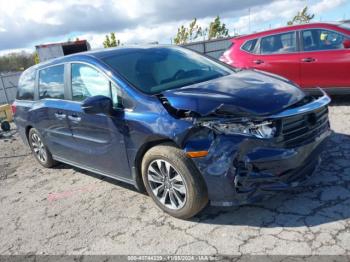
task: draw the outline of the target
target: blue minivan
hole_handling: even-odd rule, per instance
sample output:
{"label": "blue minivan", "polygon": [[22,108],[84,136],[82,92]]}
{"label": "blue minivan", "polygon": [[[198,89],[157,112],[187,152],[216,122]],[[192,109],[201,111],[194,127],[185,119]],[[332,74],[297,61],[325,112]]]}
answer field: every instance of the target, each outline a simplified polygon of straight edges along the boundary
{"label": "blue minivan", "polygon": [[279,76],[255,70],[234,69],[197,53],[180,47],[162,46],[138,46],[99,50],[71,55],[36,65],[25,71],[20,78],[17,97],[14,103],[16,125],[23,140],[28,143],[37,161],[46,168],[61,162],[132,184],[141,191],[146,191],[161,209],[177,218],[191,218],[209,203],[224,206],[247,204],[270,197],[277,191],[290,189],[298,186],[313,173],[319,162],[324,142],[331,132],[328,117],[329,98],[322,90],[317,97],[307,95],[291,82]]}

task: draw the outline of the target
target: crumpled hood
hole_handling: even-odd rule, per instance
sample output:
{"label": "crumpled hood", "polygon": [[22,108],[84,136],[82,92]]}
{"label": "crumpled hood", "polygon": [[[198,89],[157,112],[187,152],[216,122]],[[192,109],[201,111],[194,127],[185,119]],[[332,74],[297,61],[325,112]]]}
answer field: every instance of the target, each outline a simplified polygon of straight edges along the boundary
{"label": "crumpled hood", "polygon": [[249,70],[244,70],[227,76],[181,88],[165,91],[162,94],[169,102],[171,106],[177,109],[194,111],[202,116],[206,116],[214,113],[229,114],[245,116],[250,115],[257,116],[261,116],[278,113],[279,112],[303,99],[306,95],[300,89],[294,86],[289,82],[277,76]]}

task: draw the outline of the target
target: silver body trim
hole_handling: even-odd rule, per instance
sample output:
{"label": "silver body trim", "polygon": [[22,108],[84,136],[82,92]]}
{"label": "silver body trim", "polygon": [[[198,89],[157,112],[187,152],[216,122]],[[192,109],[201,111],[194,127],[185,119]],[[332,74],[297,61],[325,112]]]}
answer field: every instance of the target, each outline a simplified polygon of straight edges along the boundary
{"label": "silver body trim", "polygon": [[275,119],[287,117],[293,116],[313,111],[324,106],[326,106],[331,102],[331,98],[326,94],[326,92],[319,88],[318,89],[322,94],[322,96],[316,100],[313,101],[305,105],[296,108],[288,109],[280,113],[271,116],[268,118]]}
{"label": "silver body trim", "polygon": [[131,179],[125,178],[117,175],[111,174],[106,173],[94,168],[87,167],[83,165],[77,163],[66,159],[62,157],[55,155],[53,155],[53,159],[58,161],[72,166],[75,167],[103,176],[116,180],[124,182],[135,186],[135,181]]}

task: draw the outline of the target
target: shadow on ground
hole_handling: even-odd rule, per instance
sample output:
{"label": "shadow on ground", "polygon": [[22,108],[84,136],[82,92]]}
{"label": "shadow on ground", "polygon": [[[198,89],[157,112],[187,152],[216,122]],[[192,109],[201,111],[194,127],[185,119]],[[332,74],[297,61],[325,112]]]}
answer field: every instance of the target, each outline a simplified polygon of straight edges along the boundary
{"label": "shadow on ground", "polygon": [[60,163],[56,166],[52,168],[55,169],[59,170],[64,169],[71,169],[75,170],[75,171],[89,176],[115,185],[115,186],[119,186],[139,193],[139,192],[134,186],[124,182],[100,175],[83,169],[77,167],[62,163]]}
{"label": "shadow on ground", "polygon": [[12,129],[9,131],[3,132],[5,131],[0,130],[0,139],[7,140],[13,138],[14,134],[15,135],[17,131],[16,129]]}
{"label": "shadow on ground", "polygon": [[[261,227],[290,227],[315,226],[338,221],[343,220],[350,217],[350,136],[337,133],[333,133],[326,145],[326,148],[322,155],[322,163],[304,187],[297,189],[293,191],[277,193],[274,197],[266,201],[252,205],[248,205],[239,207],[216,207],[208,206],[195,217],[191,219],[194,222],[222,225],[243,225]],[[98,175],[78,168],[63,164],[59,164],[56,168],[59,169],[72,168],[79,172],[113,184],[137,192],[135,188],[131,185]]]}
{"label": "shadow on ground", "polygon": [[[305,187],[299,189],[292,192],[282,192],[277,194],[272,198],[262,203],[247,206],[224,208],[213,207],[209,206],[198,215],[191,220],[199,223],[219,225],[242,225],[271,228],[276,227],[291,227],[316,226],[339,221],[350,218],[350,136],[345,134],[337,133],[333,133],[330,138],[322,155],[322,163]],[[79,172],[130,190],[136,191],[134,187],[130,185],[64,164],[60,164],[55,168],[60,169],[74,169]],[[344,97],[335,97],[333,100],[333,105],[350,105],[350,96]],[[6,139],[11,139],[14,133],[8,133]]]}
{"label": "shadow on ground", "polygon": [[262,227],[290,227],[315,226],[346,219],[350,217],[350,136],[337,133],[333,133],[327,143],[326,148],[322,155],[322,163],[304,187],[292,192],[281,192],[277,194],[272,198],[262,203],[246,206],[226,208],[208,207],[197,216],[194,220],[198,219],[202,223],[236,225],[242,225]]}
{"label": "shadow on ground", "polygon": [[[223,225],[243,225],[261,227],[291,227],[314,226],[320,225],[350,218],[350,136],[338,133],[333,133],[327,142],[325,150],[322,155],[322,163],[304,187],[292,191],[279,193],[269,200],[257,204],[238,207],[224,207],[222,208],[209,206],[190,221],[201,223]],[[82,173],[128,189],[137,192],[133,186],[83,170],[73,167],[77,171]],[[56,169],[68,168],[72,167],[61,163]]]}
{"label": "shadow on ground", "polygon": [[332,100],[331,105],[334,106],[349,106],[350,104],[350,95],[332,95],[331,98]]}

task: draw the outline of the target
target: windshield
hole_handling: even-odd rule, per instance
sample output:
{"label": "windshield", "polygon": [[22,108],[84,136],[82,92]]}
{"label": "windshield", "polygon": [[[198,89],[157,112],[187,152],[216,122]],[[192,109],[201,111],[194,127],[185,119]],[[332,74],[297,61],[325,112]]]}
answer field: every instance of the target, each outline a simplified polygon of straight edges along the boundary
{"label": "windshield", "polygon": [[134,86],[143,92],[149,94],[156,94],[166,90],[177,88],[201,82],[220,77],[230,74],[232,71],[224,66],[194,52],[182,48],[172,47],[158,47],[154,48],[130,48],[118,50],[118,54],[106,57],[102,60]]}

